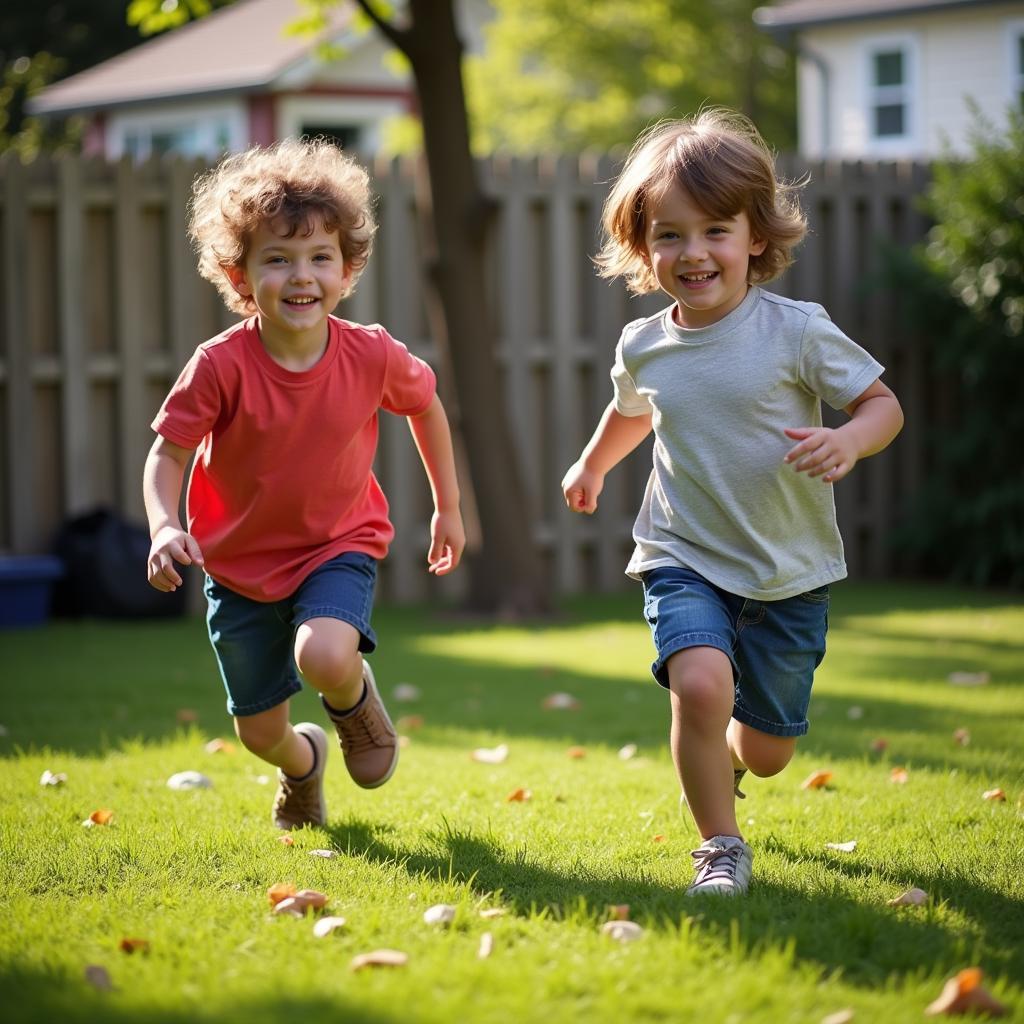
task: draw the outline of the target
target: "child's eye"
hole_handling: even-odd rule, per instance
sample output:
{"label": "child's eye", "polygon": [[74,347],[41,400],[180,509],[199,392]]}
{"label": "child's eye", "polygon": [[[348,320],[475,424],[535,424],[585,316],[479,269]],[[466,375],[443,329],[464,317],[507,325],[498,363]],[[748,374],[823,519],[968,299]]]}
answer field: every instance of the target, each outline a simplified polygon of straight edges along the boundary
{"label": "child's eye", "polygon": [[317,254],[314,258],[315,260],[323,262],[331,262],[331,255],[324,253],[320,253],[322,254]]}
{"label": "child's eye", "polygon": [[729,231],[725,228],[720,226],[716,226],[709,229],[709,234],[715,235],[718,234],[727,234]]}

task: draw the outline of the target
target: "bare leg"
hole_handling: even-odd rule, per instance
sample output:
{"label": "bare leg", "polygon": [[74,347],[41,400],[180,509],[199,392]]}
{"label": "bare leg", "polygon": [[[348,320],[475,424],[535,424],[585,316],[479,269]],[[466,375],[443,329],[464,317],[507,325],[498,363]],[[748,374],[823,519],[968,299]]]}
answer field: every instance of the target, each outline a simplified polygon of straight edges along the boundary
{"label": "bare leg", "polygon": [[268,710],[251,716],[235,717],[234,722],[236,734],[245,747],[262,759],[280,768],[288,775],[294,778],[301,778],[312,770],[314,763],[312,748],[307,740],[294,732],[289,720],[289,702],[286,701]]}
{"label": "bare leg", "polygon": [[734,764],[737,768],[745,767],[754,775],[761,777],[769,777],[780,773],[790,761],[795,751],[797,741],[795,737],[781,737],[759,731],[733,719],[728,725],[728,741]]}
{"label": "bare leg", "polygon": [[731,663],[726,655],[715,648],[700,646],[680,651],[670,658],[667,665],[670,685],[672,710],[671,743],[672,755],[688,805],[703,839],[721,835],[741,837],[735,814],[734,795],[733,759],[726,737],[734,701],[734,683]]}
{"label": "bare leg", "polygon": [[295,657],[297,665],[305,680],[322,694],[329,706],[337,711],[346,711],[359,702],[363,692],[362,657],[358,649],[360,633],[348,623],[332,618],[314,618],[302,623],[296,632]]}

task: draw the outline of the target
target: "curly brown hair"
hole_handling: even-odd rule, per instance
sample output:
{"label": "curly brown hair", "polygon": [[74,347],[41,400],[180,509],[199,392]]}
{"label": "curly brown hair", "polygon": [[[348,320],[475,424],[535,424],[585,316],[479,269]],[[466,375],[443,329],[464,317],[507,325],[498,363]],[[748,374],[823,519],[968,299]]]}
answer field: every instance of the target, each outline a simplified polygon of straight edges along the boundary
{"label": "curly brown hair", "polygon": [[806,221],[794,194],[803,183],[788,183],[777,180],[774,157],[752,122],[742,114],[722,108],[707,108],[690,119],[661,121],[643,133],[637,140],[603,207],[603,245],[594,260],[602,277],[625,277],[629,291],[642,295],[659,289],[648,256],[646,236],[648,206],[674,187],[681,188],[712,217],[732,218],[742,211],[749,217],[753,238],[767,243],[763,253],[750,258],[748,279],[752,284],[771,281],[793,262],[792,250],[806,234]]}
{"label": "curly brown hair", "polygon": [[288,139],[267,148],[256,147],[228,157],[194,181],[190,206],[189,234],[197,253],[199,274],[216,286],[229,309],[246,316],[255,312],[254,301],[235,292],[224,269],[243,265],[251,238],[258,226],[276,218],[287,223],[287,238],[299,232],[310,234],[320,223],[327,232],[338,231],[343,262],[351,274],[345,296],[351,293],[369,258],[376,226],[368,175],[365,169],[331,142],[321,138],[310,140]]}

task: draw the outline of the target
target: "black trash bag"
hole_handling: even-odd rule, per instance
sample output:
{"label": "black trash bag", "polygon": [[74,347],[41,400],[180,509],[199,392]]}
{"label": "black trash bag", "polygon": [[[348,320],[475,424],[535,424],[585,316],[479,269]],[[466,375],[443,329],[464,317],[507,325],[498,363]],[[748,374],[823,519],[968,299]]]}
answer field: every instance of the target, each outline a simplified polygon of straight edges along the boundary
{"label": "black trash bag", "polygon": [[[57,534],[53,552],[64,563],[64,575],[54,586],[52,614],[65,617],[140,618],[181,616],[185,612],[187,595],[185,586],[172,593],[162,593],[151,587],[147,579],[147,560],[151,541],[146,528],[128,521],[112,510],[99,507],[90,512],[66,521]],[[184,579],[188,567],[179,567]]]}

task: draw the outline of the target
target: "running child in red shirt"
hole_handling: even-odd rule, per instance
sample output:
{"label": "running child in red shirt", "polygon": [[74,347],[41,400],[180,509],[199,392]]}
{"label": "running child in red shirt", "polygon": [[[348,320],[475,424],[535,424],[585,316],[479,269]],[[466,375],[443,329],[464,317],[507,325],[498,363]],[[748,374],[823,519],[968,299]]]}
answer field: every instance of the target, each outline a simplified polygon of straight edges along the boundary
{"label": "running child in red shirt", "polygon": [[[229,157],[194,184],[190,227],[202,275],[216,285],[228,307],[248,318],[197,347],[152,423],[158,435],[144,466],[144,495],[152,542],[147,568],[151,586],[168,593],[183,584],[175,563],[204,568],[208,626],[238,737],[249,750],[279,768],[273,820],[282,830],[326,822],[323,781],[329,742],[316,723],[289,724],[289,697],[301,688],[299,675],[319,691],[354,782],[369,789],[388,781],[398,762],[398,740],[364,656],[377,646],[370,619],[377,566],[394,534],[385,497],[372,471],[380,409],[407,418],[435,500],[427,568],[440,577],[456,569],[466,544],[449,427],[431,369],[379,326],[362,326],[331,315],[338,302],[351,293],[369,257],[375,228],[367,173],[331,143],[291,141]],[[177,510],[186,469],[194,455],[187,496],[187,531]]]}

